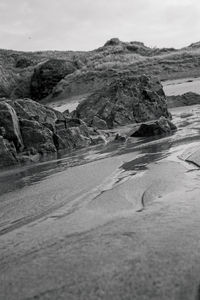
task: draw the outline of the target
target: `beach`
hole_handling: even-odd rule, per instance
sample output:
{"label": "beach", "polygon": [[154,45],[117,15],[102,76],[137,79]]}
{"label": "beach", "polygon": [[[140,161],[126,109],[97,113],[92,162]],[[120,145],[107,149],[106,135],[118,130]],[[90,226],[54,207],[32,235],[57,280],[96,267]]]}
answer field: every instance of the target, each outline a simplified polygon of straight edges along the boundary
{"label": "beach", "polygon": [[[199,144],[199,105],[188,108],[176,109],[172,111],[174,122],[180,129],[173,135],[157,139],[133,139],[124,144],[109,145],[75,153],[55,161],[44,162],[34,166],[28,166],[23,169],[7,170],[1,178],[1,185],[5,188],[0,197],[0,256],[1,280],[4,284],[0,288],[0,299],[142,299],[199,299],[199,276],[200,272],[199,257],[200,244],[199,221],[200,213],[199,190],[199,168],[179,158],[184,151]],[[187,110],[188,115],[183,114]]]}

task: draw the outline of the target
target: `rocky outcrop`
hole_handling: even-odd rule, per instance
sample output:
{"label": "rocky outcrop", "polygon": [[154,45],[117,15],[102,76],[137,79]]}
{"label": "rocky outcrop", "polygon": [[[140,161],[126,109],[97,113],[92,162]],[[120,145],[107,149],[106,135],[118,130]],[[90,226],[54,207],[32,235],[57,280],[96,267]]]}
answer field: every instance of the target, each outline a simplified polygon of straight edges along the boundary
{"label": "rocky outcrop", "polygon": [[8,140],[4,139],[3,136],[0,135],[0,167],[3,167],[13,165],[18,163],[17,155],[15,147],[13,143],[9,143]]}
{"label": "rocky outcrop", "polygon": [[134,137],[149,137],[159,135],[164,135],[169,134],[173,131],[176,130],[176,126],[168,119],[167,119],[164,117],[160,117],[159,120],[149,122],[141,124],[139,128],[129,136]]}
{"label": "rocky outcrop", "polygon": [[54,144],[53,137],[53,132],[48,128],[44,125],[36,121],[23,119],[21,120],[20,121],[20,127],[22,136],[24,143],[25,149],[27,149],[34,148],[37,152],[42,153],[52,152],[56,152],[56,148]]}
{"label": "rocky outcrop", "polygon": [[[58,99],[65,99],[70,97],[79,95],[90,94],[94,92],[96,90],[100,89],[109,84],[116,78],[121,74],[125,74],[125,71],[116,70],[112,69],[108,69],[104,70],[85,70],[74,72],[74,73],[67,76],[58,83],[54,88],[49,96],[49,100]],[[131,73],[130,71],[126,71],[127,73]]]}
{"label": "rocky outcrop", "polygon": [[33,75],[31,79],[31,87],[30,91],[31,93],[31,97],[36,100],[40,100],[44,98],[50,94],[57,83],[67,75],[74,72],[76,69],[74,65],[70,62],[64,61],[66,60],[56,59],[51,59],[45,62],[46,63],[41,64],[35,68]]}
{"label": "rocky outcrop", "polygon": [[92,125],[96,117],[106,122],[107,127],[111,128],[128,124],[143,122],[156,119],[162,116],[169,118],[170,116],[167,107],[166,99],[160,82],[155,78],[149,77],[144,75],[135,77],[129,74],[122,74],[118,76],[118,78],[113,80],[113,82],[104,88],[94,93],[78,105],[77,109],[74,113],[76,117],[83,119],[89,126]]}
{"label": "rocky outcrop", "polygon": [[57,120],[64,120],[65,118],[62,113],[51,108],[40,104],[30,99],[17,99],[19,100],[11,101],[6,101],[13,107],[19,119],[32,119],[38,121],[39,123],[43,123],[52,124],[53,128],[54,127]]}
{"label": "rocky outcrop", "polygon": [[103,120],[97,116],[94,116],[92,123],[92,126],[96,128],[104,130],[104,129],[108,129],[108,127],[106,121]]}
{"label": "rocky outcrop", "polygon": [[0,102],[0,127],[2,127],[5,129],[5,133],[4,135],[5,139],[9,140],[14,142],[16,149],[19,149],[23,147],[23,144],[19,126],[19,121],[16,113],[14,109],[8,103],[4,102]]}
{"label": "rocky outcrop", "polygon": [[55,153],[60,150],[72,151],[72,150],[100,143],[105,141],[104,136],[94,129],[89,127],[81,120],[77,118],[73,118],[68,114],[63,114],[59,112],[38,103],[30,99],[19,99],[15,101],[5,100],[0,102],[0,166],[6,166],[18,163],[19,161],[24,162],[39,159],[41,155]]}
{"label": "rocky outcrop", "polygon": [[175,107],[188,106],[193,105],[200,104],[200,95],[192,92],[189,92],[182,95],[172,96],[168,96],[167,99],[168,107],[171,108]]}

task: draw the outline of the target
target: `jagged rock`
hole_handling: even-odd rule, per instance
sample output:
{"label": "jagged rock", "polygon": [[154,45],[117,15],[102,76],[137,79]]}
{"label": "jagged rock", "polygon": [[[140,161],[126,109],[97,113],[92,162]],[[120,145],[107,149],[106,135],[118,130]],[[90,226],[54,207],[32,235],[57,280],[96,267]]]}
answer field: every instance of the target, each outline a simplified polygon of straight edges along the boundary
{"label": "jagged rock", "polygon": [[117,133],[114,140],[116,142],[125,142],[127,138],[125,137],[127,136],[122,135],[118,133]]}
{"label": "jagged rock", "polygon": [[65,118],[66,118],[70,117],[70,113],[68,109],[66,110],[62,113]]}
{"label": "jagged rock", "polygon": [[139,129],[138,129],[133,133],[129,136],[134,137],[147,137],[159,135],[168,134],[172,132],[174,130],[176,130],[176,126],[168,119],[164,118],[166,117],[161,117],[159,120],[146,123],[140,125]]}
{"label": "jagged rock", "polygon": [[110,136],[110,133],[109,132],[107,133],[101,131],[97,129],[92,127],[88,127],[85,125],[87,130],[87,134],[90,138],[91,139],[91,143],[92,145],[96,145],[102,143],[106,143]]}
{"label": "jagged rock", "polygon": [[58,111],[51,109],[53,108],[47,107],[30,99],[20,99],[13,101],[9,101],[9,104],[12,105],[15,110],[19,119],[26,119],[35,120],[39,122],[40,123],[47,123],[52,124],[54,127],[57,120],[63,120],[65,119],[63,115]]}
{"label": "jagged rock", "polygon": [[76,69],[73,63],[72,62],[68,62],[62,59],[49,59],[49,60],[42,64],[41,64],[35,68],[34,73],[31,79],[31,98],[35,99],[36,100],[40,100],[45,97],[49,95],[52,91],[54,86],[62,79],[67,75],[74,72]]}
{"label": "jagged rock", "polygon": [[[20,99],[13,101],[4,99],[0,103],[0,116],[2,116],[2,121],[0,124],[1,148],[0,155],[0,161],[5,159],[5,163],[1,161],[0,165],[4,166],[13,164],[17,162],[23,162],[38,161],[42,155],[54,153],[62,149],[69,151],[100,143],[105,142],[105,137],[99,132],[93,128],[89,128],[84,122],[78,118],[73,117],[69,114],[65,115],[48,107],[42,105],[29,99]],[[23,144],[23,148],[19,146]],[[9,139],[9,142],[5,139]]]}
{"label": "jagged rock", "polygon": [[116,79],[108,86],[94,93],[78,105],[77,109],[74,113],[77,117],[83,119],[89,126],[92,125],[94,117],[97,116],[106,122],[109,129],[119,125],[125,125],[127,124],[143,122],[156,119],[162,116],[170,117],[167,107],[166,99],[160,82],[156,78],[152,78],[144,75],[135,77],[128,74],[125,75]]}
{"label": "jagged rock", "polygon": [[91,141],[92,146],[93,145],[96,145],[104,143],[104,145],[107,141],[105,136],[101,134],[99,136],[99,134],[97,135],[93,135],[90,137]]}
{"label": "jagged rock", "polygon": [[4,133],[4,137],[10,141],[13,141],[15,145],[16,149],[18,149],[23,148],[23,144],[20,131],[19,125],[19,121],[17,115],[15,111],[8,103],[4,102],[0,102],[0,126],[4,128],[5,132]]}
{"label": "jagged rock", "polygon": [[107,123],[103,120],[100,118],[96,116],[95,115],[92,122],[92,126],[98,129],[103,129],[101,130],[108,129]]}
{"label": "jagged rock", "polygon": [[58,150],[62,149],[66,149],[70,151],[77,148],[82,148],[90,145],[90,138],[82,134],[81,129],[78,127],[72,127],[70,128],[65,129],[61,129],[54,135],[55,143],[55,144]]}
{"label": "jagged rock", "polygon": [[167,99],[168,107],[171,108],[175,107],[188,106],[193,105],[200,104],[200,95],[192,92],[189,92],[182,95],[172,96],[168,96]]}
{"label": "jagged rock", "polygon": [[16,164],[18,163],[17,155],[15,147],[13,143],[10,143],[5,139],[1,136],[0,137],[0,167],[4,167]]}
{"label": "jagged rock", "polygon": [[114,78],[118,77],[120,73],[125,73],[118,70],[111,69],[107,69],[102,71],[96,70],[87,70],[80,72],[75,72],[67,76],[63,79],[56,85],[52,91],[52,94],[49,96],[51,100],[52,99],[58,98],[59,99],[65,99],[72,96],[77,95],[82,95],[90,93],[90,94],[94,92],[94,91],[102,88],[113,81],[113,77]]}
{"label": "jagged rock", "polygon": [[83,121],[77,118],[69,117],[68,117],[64,120],[66,120],[66,123],[67,127],[78,127],[86,123],[83,122]]}
{"label": "jagged rock", "polygon": [[36,149],[37,151],[41,153],[50,152],[56,152],[56,148],[54,144],[53,137],[53,133],[49,129],[38,122],[37,121],[29,120],[22,119],[21,121],[20,119],[20,126],[25,148],[27,149],[32,148]]}

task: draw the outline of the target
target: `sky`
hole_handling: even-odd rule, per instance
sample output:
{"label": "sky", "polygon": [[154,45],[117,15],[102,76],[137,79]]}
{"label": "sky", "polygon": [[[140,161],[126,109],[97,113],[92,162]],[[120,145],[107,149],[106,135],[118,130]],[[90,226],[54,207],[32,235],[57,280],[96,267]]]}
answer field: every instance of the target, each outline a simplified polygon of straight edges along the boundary
{"label": "sky", "polygon": [[200,41],[200,0],[0,0],[0,48],[29,51],[42,50],[91,50],[102,46],[105,42],[111,38],[116,37],[123,41],[140,41],[151,47],[171,47],[180,48],[188,45],[194,42]]}

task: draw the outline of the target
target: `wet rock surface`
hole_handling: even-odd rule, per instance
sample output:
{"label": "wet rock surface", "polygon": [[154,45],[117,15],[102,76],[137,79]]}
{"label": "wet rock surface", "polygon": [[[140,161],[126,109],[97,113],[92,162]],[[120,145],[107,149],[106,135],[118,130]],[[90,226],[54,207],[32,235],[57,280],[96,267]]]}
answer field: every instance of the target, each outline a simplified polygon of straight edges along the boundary
{"label": "wet rock surface", "polygon": [[0,101],[0,127],[3,127],[5,130],[4,136],[7,140],[15,142],[14,143],[16,148],[19,149],[23,147],[23,144],[19,126],[19,121],[16,113],[14,109],[7,103],[2,101],[1,103]]}
{"label": "wet rock surface", "polygon": [[160,117],[157,121],[153,121],[141,124],[139,128],[129,136],[134,137],[149,137],[153,136],[170,134],[173,131],[177,129],[175,125],[168,119],[167,119],[164,117]]}
{"label": "wet rock surface", "polygon": [[92,128],[89,129],[87,125],[81,120],[77,118],[73,118],[68,114],[64,114],[38,103],[30,99],[19,99],[14,101],[6,100],[0,102],[0,127],[1,147],[0,158],[2,166],[12,165],[20,161],[22,162],[30,160],[30,161],[41,158],[38,154],[43,155],[55,153],[60,150],[72,151],[73,150],[100,143],[105,142],[105,139],[101,133]]}
{"label": "wet rock surface", "polygon": [[162,116],[166,117],[170,117],[167,107],[166,99],[160,82],[155,78],[149,77],[144,75],[136,77],[123,74],[102,90],[97,91],[79,104],[75,112],[76,116],[82,119],[89,125],[90,125],[96,122],[96,118],[100,119],[106,122],[108,128],[135,123],[156,119]]}
{"label": "wet rock surface", "polygon": [[16,149],[13,143],[9,143],[8,140],[4,139],[0,134],[0,167],[2,167],[14,165],[18,163],[17,155],[16,150]]}
{"label": "wet rock surface", "polygon": [[[0,103],[2,117],[0,122],[0,126],[5,131],[2,136],[15,144],[14,145],[21,158],[23,152],[36,154],[55,153],[60,150],[65,150],[70,151],[91,145],[95,145],[106,141],[105,132],[115,127],[146,121],[157,119],[162,116],[170,119],[170,114],[167,109],[166,99],[161,85],[158,79],[144,75],[142,76],[132,76],[130,72],[126,73],[115,73],[118,75],[113,81],[104,88],[96,92],[89,96],[79,104],[76,110],[71,113],[67,110],[62,113],[28,98],[24,99],[10,100],[3,99]],[[171,131],[170,122],[160,118],[159,123],[162,133]],[[115,138],[115,140],[124,141],[124,138]],[[161,134],[159,130],[153,134]]]}

